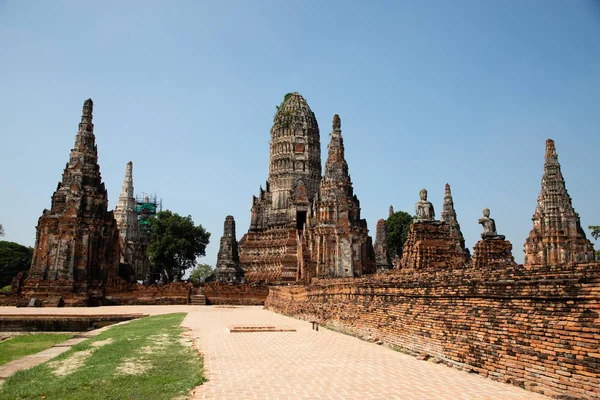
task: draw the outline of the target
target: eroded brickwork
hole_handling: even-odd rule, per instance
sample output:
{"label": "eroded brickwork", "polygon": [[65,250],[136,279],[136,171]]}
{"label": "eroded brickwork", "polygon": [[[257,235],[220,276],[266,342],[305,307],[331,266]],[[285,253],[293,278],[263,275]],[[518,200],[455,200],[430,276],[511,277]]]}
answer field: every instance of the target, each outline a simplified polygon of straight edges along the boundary
{"label": "eroded brickwork", "polygon": [[297,256],[298,250],[299,232],[306,223],[310,205],[318,190],[321,178],[320,137],[317,121],[312,111],[303,97],[296,92],[286,95],[275,116],[271,133],[269,175],[265,189],[260,188],[258,197],[254,196],[252,202],[250,231],[239,242],[240,259],[247,280],[251,282],[262,281],[277,282],[296,281],[299,273]]}
{"label": "eroded brickwork", "polygon": [[314,201],[309,218],[306,235],[306,250],[314,270],[306,268],[299,278],[307,281],[314,276],[329,277],[360,276],[367,273],[375,273],[375,263],[373,246],[369,236],[366,220],[361,218],[360,202],[354,192],[345,156],[340,117],[336,114],[333,119],[331,138],[328,147],[328,156],[325,166],[325,171],[317,197]]}
{"label": "eroded brickwork", "polygon": [[220,247],[217,259],[217,263],[214,273],[216,282],[240,282],[244,273],[240,265],[239,259],[238,244],[236,238],[236,234],[235,221],[233,216],[227,216],[224,223],[224,232],[220,242]]}
{"label": "eroded brickwork", "polygon": [[84,297],[88,295],[95,297],[100,295],[95,288],[101,286],[110,274],[118,274],[119,252],[119,239],[117,225],[112,212],[108,212],[108,203],[107,192],[101,178],[92,120],[93,101],[89,99],[84,102],[82,117],[71,154],[63,173],[62,179],[52,197],[51,209],[44,211],[38,222],[32,264],[22,293],[29,297],[77,293]]}
{"label": "eroded brickwork", "polygon": [[579,216],[575,211],[572,205],[572,201],[567,191],[553,140],[547,139],[546,144],[544,171],[542,179],[542,186],[535,212],[532,219],[534,226],[525,243],[525,266],[532,268],[549,265],[560,265],[575,262],[585,262],[594,260],[594,253],[592,244],[587,238],[581,226]]}
{"label": "eroded brickwork", "polygon": [[358,276],[375,271],[375,259],[372,240],[369,236],[366,221],[360,217],[360,204],[353,190],[345,158],[340,118],[335,116],[324,177],[321,177],[320,142],[319,129],[315,116],[302,96],[297,93],[289,93],[278,109],[271,132],[269,175],[265,190],[261,186],[258,197],[253,197],[250,230],[239,242],[240,260],[247,282],[264,281],[274,283],[302,281],[307,282],[314,276]]}
{"label": "eroded brickwork", "polygon": [[232,284],[220,282],[210,282],[205,285],[204,290],[207,302],[207,304],[214,305],[264,305],[266,299],[269,293],[268,286],[264,285],[248,284]]}
{"label": "eroded brickwork", "polygon": [[452,269],[462,267],[467,261],[466,256],[456,239],[450,231],[450,226],[442,221],[435,221],[431,222],[415,222],[410,225],[407,240],[404,245],[401,264],[402,269],[433,270]]}
{"label": "eroded brickwork", "polygon": [[392,264],[390,258],[388,250],[388,234],[386,220],[380,218],[377,223],[376,230],[376,238],[374,246],[376,261],[377,271],[384,271],[392,268]]}
{"label": "eroded brickwork", "polygon": [[532,276],[521,266],[496,270],[467,268],[430,273],[413,270],[409,272],[395,270],[358,279],[315,279],[311,286],[271,287],[266,303],[269,309],[298,318],[317,319],[322,323],[374,342],[382,342],[413,354],[438,358],[448,364],[476,372],[487,377],[519,385],[531,390],[551,395],[570,395],[576,398],[595,399],[600,391],[600,263],[590,263]]}

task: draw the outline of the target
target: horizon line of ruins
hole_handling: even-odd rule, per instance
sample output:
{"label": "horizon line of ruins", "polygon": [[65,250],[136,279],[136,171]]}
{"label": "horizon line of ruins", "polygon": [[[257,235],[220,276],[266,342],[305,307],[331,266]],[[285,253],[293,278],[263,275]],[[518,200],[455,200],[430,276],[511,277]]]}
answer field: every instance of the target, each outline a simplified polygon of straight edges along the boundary
{"label": "horizon line of ruins", "polygon": [[[345,156],[340,117],[334,114],[327,156],[322,174],[320,133],[315,115],[301,95],[295,92],[286,95],[275,116],[271,131],[269,167],[266,183],[252,199],[250,226],[247,233],[237,243],[234,217],[226,216],[214,277],[217,281],[282,283],[287,282],[309,282],[313,277],[355,277],[392,269],[460,267],[465,265],[480,266],[489,262],[515,265],[510,242],[496,232],[495,222],[486,208],[478,222],[483,226],[482,238],[474,247],[474,255],[470,255],[456,217],[450,186],[446,184],[441,218],[437,221],[433,205],[427,199],[427,191],[422,188],[403,255],[388,254],[387,229],[384,218],[377,222],[375,243],[371,238],[351,181]],[[140,225],[133,189],[132,162],[128,162],[121,194],[114,211],[109,211],[107,192],[101,178],[92,120],[93,102],[90,98],[84,102],[82,116],[74,146],[49,210],[45,209],[38,222],[33,260],[27,279],[31,281],[59,281],[80,282],[103,281],[112,273],[131,281],[145,279],[150,272],[150,263],[147,255],[148,235]],[[594,261],[593,245],[586,237],[565,186],[554,142],[547,139],[541,191],[533,218],[533,227],[524,245],[524,268]]]}

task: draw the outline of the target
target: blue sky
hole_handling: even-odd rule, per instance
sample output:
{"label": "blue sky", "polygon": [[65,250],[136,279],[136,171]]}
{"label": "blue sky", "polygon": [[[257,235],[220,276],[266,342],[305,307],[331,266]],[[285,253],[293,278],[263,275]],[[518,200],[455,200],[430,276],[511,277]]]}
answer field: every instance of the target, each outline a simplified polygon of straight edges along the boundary
{"label": "blue sky", "polygon": [[213,234],[204,261],[214,266],[225,215],[235,215],[239,240],[249,225],[251,198],[267,178],[270,129],[276,107],[287,92],[297,91],[307,99],[319,122],[324,159],[333,113],[341,116],[347,158],[355,190],[373,236],[377,219],[387,217],[389,205],[412,213],[420,188],[426,188],[439,216],[446,182],[451,184],[459,220],[469,248],[479,239],[481,209],[488,206],[500,232],[512,242],[516,260],[523,262],[523,244],[529,232],[542,177],[545,139],[554,138],[568,189],[583,226],[600,224],[597,207],[600,196],[596,162],[600,141],[600,7],[595,0],[455,1],[247,1],[12,1],[0,0],[0,189],[0,223],[4,225],[7,240],[33,246],[37,220],[50,201],[72,148],[83,101],[91,96],[95,103],[94,118],[102,177],[108,189],[111,209],[118,199],[127,161],[133,161],[135,191],[157,193],[166,208],[191,217]]}

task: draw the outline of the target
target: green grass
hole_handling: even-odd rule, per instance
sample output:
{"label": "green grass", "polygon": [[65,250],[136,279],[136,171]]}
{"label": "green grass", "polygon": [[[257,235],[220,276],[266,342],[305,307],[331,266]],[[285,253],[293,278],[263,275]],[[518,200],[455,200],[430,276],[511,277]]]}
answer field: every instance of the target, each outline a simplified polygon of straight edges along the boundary
{"label": "green grass", "polygon": [[[19,372],[7,379],[0,389],[0,399],[39,399],[45,396],[45,400],[118,399],[161,399],[186,398],[190,390],[204,381],[202,374],[202,360],[194,350],[180,343],[180,333],[184,331],[179,326],[185,315],[181,313],[143,318],[121,326],[114,327],[93,338],[74,346],[71,350],[48,362],[26,371]],[[72,365],[75,358],[82,359],[81,365],[72,372],[62,376],[57,376],[55,371],[60,370],[58,363],[66,366]],[[96,347],[94,343],[112,339],[110,343]],[[134,374],[123,373],[123,366],[128,366],[129,372]],[[87,359],[81,356],[91,352]]]}
{"label": "green grass", "polygon": [[49,348],[56,344],[66,341],[73,336],[69,334],[29,334],[25,335],[15,336],[0,342],[0,366],[14,360],[32,354],[36,353]]}

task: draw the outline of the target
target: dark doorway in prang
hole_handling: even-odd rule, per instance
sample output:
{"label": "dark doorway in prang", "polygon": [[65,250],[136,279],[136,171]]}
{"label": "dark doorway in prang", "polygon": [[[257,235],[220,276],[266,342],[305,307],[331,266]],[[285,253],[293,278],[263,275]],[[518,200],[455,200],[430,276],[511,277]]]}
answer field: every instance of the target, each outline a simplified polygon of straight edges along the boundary
{"label": "dark doorway in prang", "polygon": [[307,218],[307,212],[305,211],[297,211],[296,217],[297,225],[297,229],[298,231],[302,231],[306,222]]}

